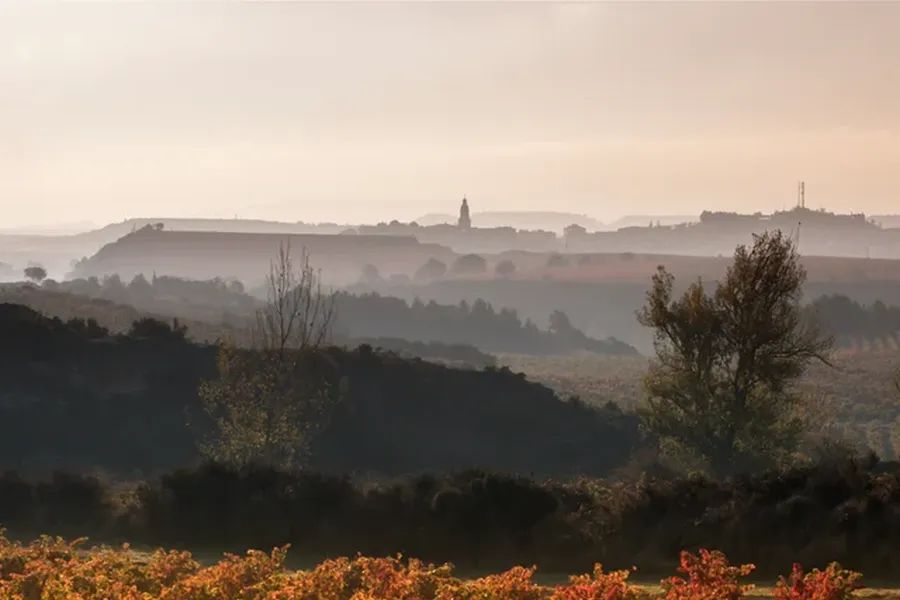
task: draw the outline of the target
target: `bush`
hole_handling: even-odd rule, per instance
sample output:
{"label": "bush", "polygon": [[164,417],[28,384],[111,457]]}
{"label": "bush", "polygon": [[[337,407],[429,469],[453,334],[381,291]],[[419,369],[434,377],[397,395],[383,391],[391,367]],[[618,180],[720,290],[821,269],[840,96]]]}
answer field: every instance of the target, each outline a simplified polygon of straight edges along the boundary
{"label": "bush", "polygon": [[799,564],[794,564],[792,572],[789,578],[780,577],[774,591],[774,600],[850,600],[855,590],[860,588],[861,573],[842,569],[838,563],[832,563],[823,571],[815,569],[809,573],[805,573]]}
{"label": "bush", "polygon": [[753,565],[732,566],[722,552],[701,549],[697,555],[685,551],[681,553],[679,571],[687,577],[672,577],[661,582],[667,600],[738,600],[753,587],[740,584],[738,580],[749,575],[754,569]]}
{"label": "bush", "polygon": [[602,565],[596,564],[592,575],[583,575],[571,577],[568,584],[557,587],[549,600],[635,600],[641,596],[638,589],[628,584],[629,571],[625,570],[614,571],[609,573],[604,573]]}

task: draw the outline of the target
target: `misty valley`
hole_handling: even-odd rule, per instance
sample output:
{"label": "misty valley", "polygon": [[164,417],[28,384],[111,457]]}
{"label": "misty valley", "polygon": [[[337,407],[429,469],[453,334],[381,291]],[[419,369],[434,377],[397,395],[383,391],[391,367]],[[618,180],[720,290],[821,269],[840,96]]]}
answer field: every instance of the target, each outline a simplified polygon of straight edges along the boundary
{"label": "misty valley", "polygon": [[[0,436],[5,473],[0,479],[0,554],[10,561],[65,559],[52,586],[84,577],[123,577],[121,569],[145,569],[133,589],[166,597],[200,598],[187,590],[248,576],[275,597],[329,598],[325,580],[380,598],[635,597],[655,594],[644,582],[677,568],[686,576],[680,585],[701,587],[713,571],[738,592],[752,569],[753,578],[785,576],[778,585],[852,585],[853,571],[785,572],[792,562],[841,565],[890,580],[896,567],[894,553],[873,551],[895,531],[894,506],[900,496],[900,393],[897,389],[900,261],[799,256],[795,241],[777,229],[755,233],[727,259],[669,255],[542,252],[475,253],[472,248],[431,248],[405,238],[360,239],[357,234],[207,233],[167,238],[163,222],[136,227],[54,278],[39,264],[11,269],[0,289],[3,397]],[[188,549],[197,559],[119,550],[87,559],[64,539],[85,535],[95,543]],[[33,575],[30,567],[6,567],[5,589],[21,591]],[[287,548],[218,562],[202,557],[254,548]],[[552,574],[591,571],[595,563],[609,566],[563,586]],[[341,556],[391,556],[399,552],[428,562],[410,563],[395,559],[337,559]],[[56,541],[20,544],[43,533],[64,536]],[[154,579],[158,567],[180,573],[168,582]],[[636,584],[626,581],[631,564],[640,563]],[[219,249],[242,248],[225,262]],[[460,245],[469,229],[457,224]]]}
{"label": "misty valley", "polygon": [[5,0],[0,9],[0,600],[900,600],[900,77],[900,2],[298,2],[159,1],[70,3]]}

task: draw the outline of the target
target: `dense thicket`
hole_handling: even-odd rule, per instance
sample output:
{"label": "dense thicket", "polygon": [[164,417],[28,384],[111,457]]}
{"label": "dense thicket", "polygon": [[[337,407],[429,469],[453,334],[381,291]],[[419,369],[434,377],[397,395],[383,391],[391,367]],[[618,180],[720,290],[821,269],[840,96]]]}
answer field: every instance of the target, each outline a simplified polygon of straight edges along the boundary
{"label": "dense thicket", "polygon": [[543,572],[588,569],[597,560],[612,568],[638,565],[644,575],[670,571],[681,549],[720,548],[736,561],[757,563],[761,574],[785,572],[793,561],[819,566],[835,559],[872,577],[895,578],[900,569],[900,559],[894,550],[900,542],[900,465],[848,461],[752,476],[726,482],[703,479],[642,479],[628,483],[585,479],[568,482],[540,481],[474,471],[438,476],[425,475],[368,483],[310,473],[296,474],[259,469],[236,472],[214,466],[178,471],[136,486],[106,485],[90,477],[57,475],[51,480],[31,482],[11,473],[0,476],[0,521],[15,535],[27,537],[39,532],[87,535],[106,542],[126,539],[139,544],[161,544],[217,551],[291,543],[298,558],[304,560],[361,552],[374,555],[408,554],[436,561],[452,561],[464,569],[509,567],[514,564],[538,564]]}
{"label": "dense thicket", "polygon": [[[346,391],[331,413],[313,449],[312,467],[328,471],[398,474],[419,471],[481,467],[528,473],[599,475],[625,463],[641,441],[636,418],[608,408],[593,409],[576,402],[561,401],[551,390],[504,369],[462,370],[374,351],[365,345],[354,352],[334,347],[306,354],[301,368],[336,385],[345,382]],[[29,470],[62,467],[100,467],[121,472],[144,471],[186,465],[198,459],[196,443],[209,433],[209,425],[197,398],[198,383],[215,375],[216,347],[191,343],[181,330],[156,321],[142,321],[126,335],[111,335],[94,322],[51,320],[23,306],[0,304],[0,378],[4,383],[0,404],[0,466]]]}

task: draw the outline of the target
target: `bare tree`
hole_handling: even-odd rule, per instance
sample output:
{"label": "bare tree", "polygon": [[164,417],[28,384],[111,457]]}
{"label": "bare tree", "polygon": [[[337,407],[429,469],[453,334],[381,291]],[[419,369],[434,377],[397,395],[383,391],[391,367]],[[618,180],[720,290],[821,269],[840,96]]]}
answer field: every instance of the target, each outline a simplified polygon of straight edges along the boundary
{"label": "bare tree", "polygon": [[275,259],[270,264],[270,270],[266,279],[267,303],[257,314],[254,342],[260,350],[277,353],[282,359],[288,349],[300,350],[319,347],[329,339],[334,317],[334,293],[323,293],[321,282],[321,273],[312,268],[305,248],[300,251],[299,263],[295,266],[289,241],[280,245]]}
{"label": "bare tree", "polygon": [[322,291],[320,273],[312,268],[305,250],[300,253],[299,264],[295,265],[289,243],[280,246],[267,277],[267,303],[258,312],[253,334],[253,349],[240,350],[226,343],[219,348],[218,378],[203,383],[199,390],[201,400],[215,423],[215,437],[201,445],[201,450],[211,458],[239,466],[254,463],[275,467],[299,466],[307,455],[313,438],[320,428],[330,407],[342,392],[341,385],[332,385],[322,374],[310,368],[304,357],[320,348],[328,339],[334,315],[334,295]]}

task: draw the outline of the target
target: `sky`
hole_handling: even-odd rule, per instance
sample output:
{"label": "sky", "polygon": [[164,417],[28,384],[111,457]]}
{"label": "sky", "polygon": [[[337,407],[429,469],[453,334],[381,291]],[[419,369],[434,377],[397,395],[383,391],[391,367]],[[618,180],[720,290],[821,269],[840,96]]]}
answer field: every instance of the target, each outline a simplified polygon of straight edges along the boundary
{"label": "sky", "polygon": [[768,212],[794,204],[798,179],[806,181],[808,207],[900,214],[900,3],[213,3],[0,3],[0,203],[4,228],[90,222],[102,224],[130,217],[237,217],[350,223],[413,219],[428,212],[454,212],[464,194],[474,210],[553,210],[585,213],[605,221],[627,214],[696,214],[705,209]]}

